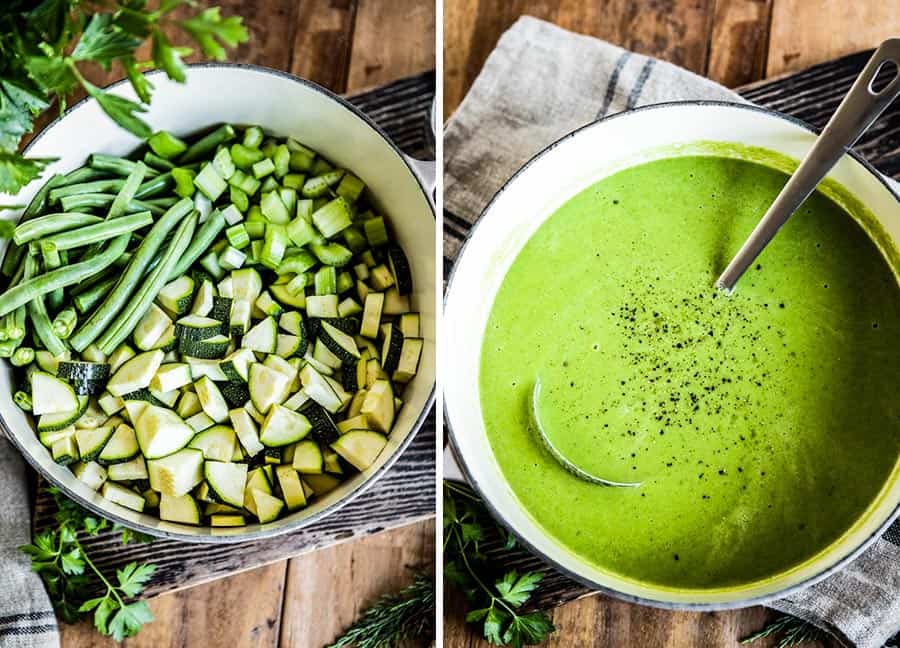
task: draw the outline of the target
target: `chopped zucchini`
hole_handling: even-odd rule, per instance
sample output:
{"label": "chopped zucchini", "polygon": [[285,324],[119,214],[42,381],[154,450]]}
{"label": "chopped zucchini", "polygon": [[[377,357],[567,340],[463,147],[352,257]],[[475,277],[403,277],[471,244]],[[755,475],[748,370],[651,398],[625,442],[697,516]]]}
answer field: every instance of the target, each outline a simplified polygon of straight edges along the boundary
{"label": "chopped zucchini", "polygon": [[164,495],[179,497],[188,493],[203,480],[203,469],[204,461],[202,451],[186,448],[171,455],[147,462],[150,485],[155,490]]}
{"label": "chopped zucchini", "polygon": [[107,499],[124,507],[140,512],[144,511],[145,501],[142,496],[130,489],[112,482],[108,481],[102,487],[101,494]]}
{"label": "chopped zucchini", "polygon": [[281,447],[298,442],[310,432],[312,427],[306,416],[276,404],[271,407],[260,429],[259,439],[263,445],[270,447]]}
{"label": "chopped zucchini", "polygon": [[373,464],[387,443],[387,439],[384,435],[368,430],[353,430],[343,435],[331,445],[335,452],[360,471],[364,471]]}

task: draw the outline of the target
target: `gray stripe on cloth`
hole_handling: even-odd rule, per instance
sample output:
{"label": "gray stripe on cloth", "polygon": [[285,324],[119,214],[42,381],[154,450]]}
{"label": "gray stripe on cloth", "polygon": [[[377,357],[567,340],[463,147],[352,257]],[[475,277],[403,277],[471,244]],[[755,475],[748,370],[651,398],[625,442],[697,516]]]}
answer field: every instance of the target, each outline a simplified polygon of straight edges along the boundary
{"label": "gray stripe on cloth", "polygon": [[[604,115],[644,105],[667,101],[700,99],[745,102],[739,95],[709,80],[665,62],[634,54],[602,41],[565,30],[528,16],[520,18],[500,39],[459,108],[446,125],[444,141],[445,174],[445,209],[471,225],[501,186],[530,158],[563,135],[597,119],[599,104]],[[839,573],[784,600],[773,603],[772,607],[814,622],[860,648],[879,648],[900,629],[900,526],[894,525],[884,539],[877,540],[863,555]]]}

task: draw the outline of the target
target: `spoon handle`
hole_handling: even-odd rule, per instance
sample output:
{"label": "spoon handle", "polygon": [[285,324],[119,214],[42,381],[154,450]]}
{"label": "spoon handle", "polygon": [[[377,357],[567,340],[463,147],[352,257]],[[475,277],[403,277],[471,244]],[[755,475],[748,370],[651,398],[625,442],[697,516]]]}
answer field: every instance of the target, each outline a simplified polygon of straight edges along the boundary
{"label": "spoon handle", "polygon": [[[900,37],[884,41],[875,52],[801,163],[739,251],[716,282],[718,286],[730,292],[738,280],[784,224],[812,192],[841,157],[871,125],[900,93]],[[876,92],[872,87],[879,70],[886,65],[893,65],[895,73],[890,83]]]}

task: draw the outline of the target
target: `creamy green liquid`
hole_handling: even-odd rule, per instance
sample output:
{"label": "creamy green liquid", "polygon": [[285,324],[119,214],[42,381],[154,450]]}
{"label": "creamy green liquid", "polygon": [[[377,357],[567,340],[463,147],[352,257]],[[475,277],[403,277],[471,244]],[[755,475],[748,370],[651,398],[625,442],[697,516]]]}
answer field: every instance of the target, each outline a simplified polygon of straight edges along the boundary
{"label": "creamy green liquid", "polygon": [[[490,443],[506,479],[526,510],[558,542],[601,568],[632,580],[673,588],[733,587],[773,576],[814,556],[848,530],[878,495],[900,456],[900,289],[888,264],[860,225],[832,200],[817,192],[795,214],[728,298],[713,289],[714,281],[787,180],[782,172],[755,163],[715,156],[683,156],[654,161],[613,174],[572,198],[541,226],[512,264],[495,300],[483,341],[480,376],[481,404]],[[644,482],[636,489],[608,488],[581,481],[560,467],[542,447],[531,425],[530,396],[537,376],[542,382],[540,418],[555,447],[581,468],[607,479]]]}

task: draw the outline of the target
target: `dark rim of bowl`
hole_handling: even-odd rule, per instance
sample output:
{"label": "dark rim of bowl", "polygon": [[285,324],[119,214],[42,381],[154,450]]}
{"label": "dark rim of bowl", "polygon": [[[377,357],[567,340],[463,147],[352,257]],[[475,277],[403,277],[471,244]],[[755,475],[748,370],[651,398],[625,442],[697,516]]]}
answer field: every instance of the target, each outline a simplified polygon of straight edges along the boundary
{"label": "dark rim of bowl", "polygon": [[[456,441],[456,437],[444,399],[444,417],[450,449],[466,480],[478,493],[493,517],[498,521],[531,553],[538,556],[556,570],[587,587],[624,601],[665,609],[693,611],[714,611],[736,609],[764,604],[793,594],[821,581],[843,568],[855,559],[883,534],[894,521],[900,517],[900,504],[872,534],[848,554],[819,573],[791,586],[773,593],[750,598],[719,603],[683,603],[648,598],[624,593],[594,581],[565,567],[539,550],[513,526],[490,500],[485,490],[473,476]],[[444,306],[451,291],[456,271],[462,260],[468,246],[483,218],[488,215],[496,201],[521,174],[541,157],[582,132],[609,121],[635,113],[678,107],[702,106],[732,108],[755,112],[786,121],[816,135],[821,131],[797,118],[760,106],[735,102],[706,100],[688,100],[657,103],[617,113],[589,123],[574,130],[558,139],[533,156],[508,179],[493,196],[469,231],[461,247],[447,281]],[[871,164],[855,151],[849,150],[845,152],[864,168],[900,203],[900,196]]]}
{"label": "dark rim of bowl", "polygon": [[[384,464],[344,496],[321,510],[309,516],[276,528],[266,530],[259,525],[260,529],[247,534],[219,535],[204,534],[192,535],[155,528],[128,520],[111,511],[105,510],[82,497],[68,487],[46,473],[38,461],[21,444],[4,419],[0,415],[0,427],[13,444],[35,470],[71,499],[87,509],[112,521],[155,537],[197,544],[226,544],[246,542],[274,537],[304,528],[335,512],[361,495],[373,485],[390,469],[416,436],[432,410],[435,398],[435,383],[432,384],[430,393],[406,437]],[[380,127],[370,118],[344,98],[315,83],[289,73],[253,64],[237,63],[197,63],[186,65],[191,69],[241,69],[283,78],[305,86],[325,96],[349,111],[380,136],[401,160],[417,184],[434,218],[436,212],[428,192],[407,158]],[[36,135],[23,150],[23,155],[56,125],[73,112],[91,101],[92,97],[85,97],[56,118]],[[123,79],[107,85],[104,89],[109,90],[128,83],[128,79]],[[154,70],[145,74],[151,76],[163,74],[162,70]]]}

